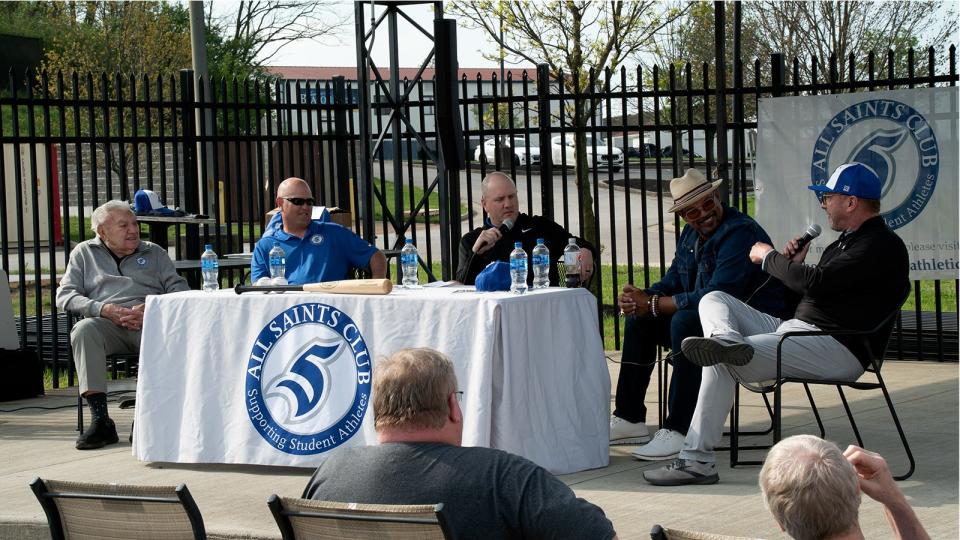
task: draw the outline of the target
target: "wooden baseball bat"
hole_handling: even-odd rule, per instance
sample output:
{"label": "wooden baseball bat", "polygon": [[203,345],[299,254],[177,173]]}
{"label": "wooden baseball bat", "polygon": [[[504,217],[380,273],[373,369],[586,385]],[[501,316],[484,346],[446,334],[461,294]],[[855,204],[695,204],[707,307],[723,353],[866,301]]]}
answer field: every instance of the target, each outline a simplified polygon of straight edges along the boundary
{"label": "wooden baseball bat", "polygon": [[302,292],[318,292],[336,294],[351,294],[384,295],[388,294],[392,291],[393,285],[389,279],[353,279],[349,280],[332,281],[299,285],[276,285],[256,286],[239,284],[234,289],[236,294],[241,294],[249,292],[283,292],[287,291]]}

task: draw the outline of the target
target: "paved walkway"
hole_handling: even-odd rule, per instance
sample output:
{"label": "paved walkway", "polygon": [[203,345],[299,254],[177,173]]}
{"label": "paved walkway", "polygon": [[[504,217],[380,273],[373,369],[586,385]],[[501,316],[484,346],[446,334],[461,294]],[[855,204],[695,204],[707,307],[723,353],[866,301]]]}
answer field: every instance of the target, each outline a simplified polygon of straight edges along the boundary
{"label": "paved walkway", "polygon": [[[0,538],[49,538],[43,514],[27,483],[35,476],[61,479],[173,485],[184,481],[194,495],[211,538],[280,538],[265,502],[270,493],[299,495],[311,471],[297,468],[212,465],[184,465],[136,462],[126,441],[133,410],[120,411],[111,403],[111,411],[121,429],[121,443],[100,451],[80,452],[73,449],[76,395],[68,388],[33,401],[0,403],[0,410],[6,411],[28,405],[59,409],[0,412],[0,522]],[[659,465],[632,460],[628,455],[632,447],[614,447],[609,467],[560,477],[580,495],[603,508],[623,539],[646,539],[653,523],[746,536],[785,538],[764,509],[757,485],[758,467],[729,468],[726,454],[720,454],[720,485],[660,489],[642,481],[642,471]],[[900,483],[933,538],[958,538],[958,366],[954,364],[888,362],[883,370],[919,464],[913,478]],[[886,455],[895,469],[905,463],[880,393],[855,393],[851,402],[868,445]],[[844,446],[854,439],[834,392],[820,388],[814,392],[822,406],[829,437]],[[811,433],[816,429],[799,388],[785,392],[786,434]],[[879,504],[865,498],[861,510],[861,521],[867,538],[891,537]],[[761,401],[748,394],[745,421],[754,422],[763,418]],[[656,387],[646,396],[651,410],[656,411]],[[612,378],[616,380],[617,364],[609,363]]]}

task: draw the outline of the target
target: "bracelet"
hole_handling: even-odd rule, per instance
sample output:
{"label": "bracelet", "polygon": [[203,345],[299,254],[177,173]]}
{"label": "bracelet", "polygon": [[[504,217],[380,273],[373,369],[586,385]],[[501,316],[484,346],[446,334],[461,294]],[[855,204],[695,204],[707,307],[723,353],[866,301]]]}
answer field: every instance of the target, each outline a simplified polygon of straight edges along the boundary
{"label": "bracelet", "polygon": [[659,316],[659,301],[660,295],[655,294],[648,298],[648,309],[652,316],[655,318]]}

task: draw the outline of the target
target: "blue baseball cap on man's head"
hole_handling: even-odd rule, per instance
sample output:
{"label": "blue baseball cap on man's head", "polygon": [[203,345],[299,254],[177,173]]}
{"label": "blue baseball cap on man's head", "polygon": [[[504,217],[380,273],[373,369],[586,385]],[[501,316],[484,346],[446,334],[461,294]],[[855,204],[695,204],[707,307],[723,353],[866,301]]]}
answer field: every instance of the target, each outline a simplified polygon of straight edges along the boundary
{"label": "blue baseball cap on man's head", "polygon": [[854,162],[842,165],[836,168],[831,176],[825,184],[807,186],[812,190],[819,193],[834,193],[859,197],[865,199],[879,200],[881,196],[881,186],[879,177],[866,165]]}

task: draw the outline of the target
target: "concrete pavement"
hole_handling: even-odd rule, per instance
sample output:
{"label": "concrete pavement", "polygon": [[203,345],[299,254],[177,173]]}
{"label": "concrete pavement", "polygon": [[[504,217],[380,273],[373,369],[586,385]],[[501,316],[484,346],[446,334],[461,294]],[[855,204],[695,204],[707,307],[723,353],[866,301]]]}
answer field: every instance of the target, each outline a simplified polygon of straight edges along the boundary
{"label": "concrete pavement", "polygon": [[[271,493],[299,495],[311,471],[306,469],[275,467],[141,463],[132,457],[126,438],[132,418],[132,410],[119,411],[113,403],[109,407],[120,428],[122,442],[102,450],[83,452],[74,450],[76,389],[66,389],[32,401],[0,403],[2,412],[27,406],[61,409],[33,409],[0,413],[0,496],[0,538],[28,539],[49,538],[43,514],[27,483],[35,476],[60,479],[173,485],[186,482],[202,512],[210,538],[280,538],[265,501]],[[560,477],[580,495],[603,508],[622,538],[646,539],[653,524],[755,537],[785,538],[765,510],[757,486],[758,467],[729,468],[727,453],[720,453],[718,462],[721,481],[718,485],[671,488],[652,487],[641,480],[643,471],[661,464],[636,461],[630,457],[631,446],[610,448],[610,466]],[[958,538],[958,368],[956,364],[890,361],[885,364],[884,374],[919,464],[913,477],[900,484],[933,538]],[[879,392],[851,392],[851,402],[867,446],[884,454],[896,471],[906,462]],[[827,436],[843,447],[854,439],[834,390],[822,388],[814,390],[827,426]],[[785,434],[813,433],[816,427],[800,388],[793,385],[785,393]],[[861,521],[867,538],[891,537],[880,506],[865,497],[861,509]],[[766,416],[759,398],[748,394],[744,399],[746,428],[759,426]],[[656,412],[656,385],[647,394],[648,408]],[[608,363],[615,387],[618,364]],[[610,359],[618,360],[618,353],[609,352]]]}

